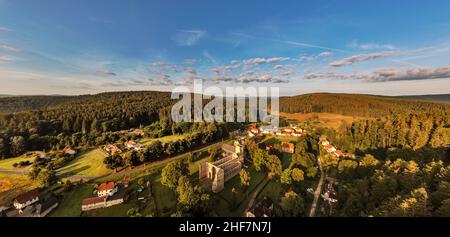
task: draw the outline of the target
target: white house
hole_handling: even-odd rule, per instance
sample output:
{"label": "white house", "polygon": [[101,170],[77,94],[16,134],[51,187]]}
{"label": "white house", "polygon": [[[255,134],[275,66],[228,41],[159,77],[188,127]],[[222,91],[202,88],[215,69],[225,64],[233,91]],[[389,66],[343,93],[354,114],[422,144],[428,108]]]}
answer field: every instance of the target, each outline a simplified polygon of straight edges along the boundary
{"label": "white house", "polygon": [[99,186],[97,195],[99,196],[97,197],[106,197],[114,195],[118,190],[118,188],[113,181],[108,183],[103,183]]}
{"label": "white house", "polygon": [[16,209],[22,209],[35,203],[39,201],[39,194],[38,190],[34,189],[34,190],[29,191],[20,195],[14,199],[14,203],[13,204]]}

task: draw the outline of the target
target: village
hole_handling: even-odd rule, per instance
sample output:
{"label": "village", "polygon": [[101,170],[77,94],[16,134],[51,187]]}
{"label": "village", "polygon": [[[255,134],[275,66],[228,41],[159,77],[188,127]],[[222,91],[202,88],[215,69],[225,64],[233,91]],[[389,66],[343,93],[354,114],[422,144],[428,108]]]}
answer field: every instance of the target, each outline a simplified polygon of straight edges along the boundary
{"label": "village", "polygon": [[[308,135],[308,131],[295,124],[280,128],[254,124],[250,124],[246,128],[233,132],[233,139],[223,143],[219,143],[220,157],[214,160],[206,159],[201,159],[190,166],[194,175],[198,172],[196,181],[207,191],[220,196],[235,192],[233,188],[227,188],[228,182],[238,179],[242,169],[249,170],[252,165],[246,150],[246,140],[250,140],[258,145],[258,149],[268,152],[277,149],[288,158],[285,162],[289,163],[292,155],[295,151],[295,140]],[[90,192],[84,195],[79,203],[73,203],[81,214],[101,209],[107,209],[126,204],[135,203],[145,203],[152,202],[151,206],[157,206],[155,198],[155,191],[151,186],[162,186],[155,180],[159,180],[158,176],[153,175],[147,178],[133,179],[125,173],[124,175],[113,175],[110,179],[106,178],[104,182],[97,182],[95,178],[91,180],[78,176],[80,185],[90,184]],[[39,189],[33,189],[17,196],[9,206],[3,206],[1,212],[5,217],[45,217],[65,203],[58,196],[46,191],[40,193]],[[243,216],[248,217],[269,217],[273,216],[274,199],[278,197],[262,195],[270,182],[265,175],[259,175],[259,181],[252,186],[253,192],[251,196],[242,197],[242,204],[240,208]],[[140,142],[145,132],[135,129],[118,132],[129,137],[122,143],[109,143],[98,148],[111,157],[115,155],[124,158],[128,152],[142,152],[146,146]],[[337,202],[335,186],[339,183],[331,177],[324,177],[327,181],[324,192],[319,191],[320,196],[330,207]],[[338,158],[355,158],[353,154],[342,152],[324,138],[320,138],[319,142],[321,147],[329,154]],[[69,146],[60,151],[61,155],[52,154],[49,159],[45,153],[39,153],[39,157],[47,159],[51,162],[57,160],[59,156],[75,157],[79,151]],[[311,194],[316,196],[313,187],[309,187],[306,191]],[[225,200],[231,200],[227,196]]]}

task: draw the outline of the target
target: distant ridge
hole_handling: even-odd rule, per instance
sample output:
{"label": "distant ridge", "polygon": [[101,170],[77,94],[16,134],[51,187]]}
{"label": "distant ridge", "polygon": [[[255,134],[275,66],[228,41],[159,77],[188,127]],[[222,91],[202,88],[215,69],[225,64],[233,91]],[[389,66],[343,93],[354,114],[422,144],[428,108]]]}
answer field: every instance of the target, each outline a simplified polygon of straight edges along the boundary
{"label": "distant ridge", "polygon": [[445,102],[450,103],[450,94],[437,94],[435,95],[415,95],[401,96],[397,96],[397,98],[413,100],[420,100],[438,102]]}
{"label": "distant ridge", "polygon": [[[315,93],[303,95],[280,97],[280,111],[290,113],[309,113],[314,112],[333,113],[352,116],[371,117],[383,116],[388,114],[412,111],[428,111],[432,109],[450,109],[450,94],[436,95],[391,96],[385,96],[361,94]],[[6,95],[0,96],[0,113],[10,113],[34,110],[45,110],[68,105],[92,103],[105,104],[109,103],[110,98],[121,97],[127,97],[139,94],[142,98],[149,97],[153,97],[157,94],[163,98],[170,98],[170,92],[146,91],[126,91],[122,92],[106,92],[93,95],[82,95],[74,96],[52,95],[20,96],[12,96]]]}

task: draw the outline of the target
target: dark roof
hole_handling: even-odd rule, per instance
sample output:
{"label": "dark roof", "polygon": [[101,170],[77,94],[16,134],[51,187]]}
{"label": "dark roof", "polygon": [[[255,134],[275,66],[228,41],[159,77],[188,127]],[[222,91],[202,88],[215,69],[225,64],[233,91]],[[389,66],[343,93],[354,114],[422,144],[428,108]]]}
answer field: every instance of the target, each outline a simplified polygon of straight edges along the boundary
{"label": "dark roof", "polygon": [[114,195],[107,198],[108,201],[111,201],[121,199],[125,199],[126,193],[126,192],[125,188],[121,187],[119,187],[118,190],[118,192],[114,194]]}
{"label": "dark roof", "polygon": [[250,211],[251,212],[256,216],[254,217],[262,217],[265,215],[269,216],[269,218],[272,214],[273,202],[269,197],[264,197],[262,200],[255,205],[253,207]]}
{"label": "dark roof", "polygon": [[15,201],[21,204],[23,204],[33,199],[34,199],[39,196],[39,193],[37,189],[34,189],[20,195],[15,198]]}
{"label": "dark roof", "polygon": [[47,199],[43,202],[41,206],[40,211],[41,212],[45,211],[54,205],[58,203],[58,201],[56,197],[52,196],[51,197]]}

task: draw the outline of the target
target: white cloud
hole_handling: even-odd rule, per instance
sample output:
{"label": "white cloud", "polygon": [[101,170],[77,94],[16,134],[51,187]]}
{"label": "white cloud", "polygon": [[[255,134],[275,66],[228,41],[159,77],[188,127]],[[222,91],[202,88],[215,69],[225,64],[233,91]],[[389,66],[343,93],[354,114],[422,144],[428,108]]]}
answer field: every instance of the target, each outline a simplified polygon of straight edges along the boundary
{"label": "white cloud", "polygon": [[385,52],[362,54],[356,55],[349,57],[330,63],[330,66],[336,67],[340,67],[348,65],[351,65],[355,63],[362,62],[374,59],[381,58],[390,57],[395,55],[395,51],[387,51]]}
{"label": "white cloud", "polygon": [[114,76],[118,75],[109,69],[104,69],[102,70],[98,70],[97,72],[102,75],[109,76]]}
{"label": "white cloud", "polygon": [[12,62],[16,61],[16,59],[9,56],[4,56],[0,55],[0,62]]}
{"label": "white cloud", "polygon": [[353,49],[370,50],[395,50],[396,48],[394,45],[388,44],[367,43],[357,43],[359,42],[355,40],[348,44],[348,47]]}
{"label": "white cloud", "polygon": [[332,72],[316,73],[312,73],[305,75],[304,79],[339,79],[344,80],[353,79],[369,81],[375,82],[396,81],[426,80],[429,79],[450,79],[450,67],[439,67],[437,68],[425,68],[401,69],[389,68],[391,69],[384,69],[366,73],[367,72],[357,73],[340,73]]}
{"label": "white cloud", "polygon": [[15,52],[21,52],[22,50],[18,48],[8,45],[0,43],[0,50],[3,50]]}
{"label": "white cloud", "polygon": [[333,56],[333,53],[331,52],[323,52],[319,54],[319,57],[329,57]]}
{"label": "white cloud", "polygon": [[5,27],[0,27],[0,32],[10,32],[11,30],[9,28]]}
{"label": "white cloud", "polygon": [[207,36],[207,32],[202,30],[180,30],[174,35],[173,40],[180,46],[192,46],[194,45],[203,38]]}
{"label": "white cloud", "polygon": [[286,57],[275,57],[271,58],[256,58],[245,60],[243,62],[244,65],[255,65],[267,63],[274,63],[286,61],[290,60],[290,58]]}

